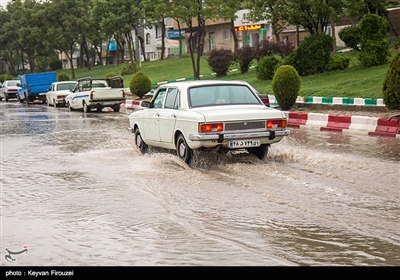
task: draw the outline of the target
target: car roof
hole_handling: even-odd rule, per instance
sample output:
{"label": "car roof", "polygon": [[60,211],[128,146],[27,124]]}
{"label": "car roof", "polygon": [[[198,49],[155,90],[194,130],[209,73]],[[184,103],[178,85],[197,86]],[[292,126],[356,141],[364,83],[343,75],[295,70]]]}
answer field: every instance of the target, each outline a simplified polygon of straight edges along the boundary
{"label": "car roof", "polygon": [[53,84],[57,84],[72,83],[77,83],[77,81],[59,81],[57,82],[53,82]]}
{"label": "car roof", "polygon": [[247,82],[238,80],[191,80],[189,81],[180,81],[168,83],[160,85],[160,87],[165,87],[174,86],[182,88],[187,88],[195,86],[214,85],[224,85],[228,84],[245,85],[249,85]]}
{"label": "car roof", "polygon": [[11,82],[9,81],[14,82],[20,82],[20,80],[4,80],[3,84],[6,82]]}

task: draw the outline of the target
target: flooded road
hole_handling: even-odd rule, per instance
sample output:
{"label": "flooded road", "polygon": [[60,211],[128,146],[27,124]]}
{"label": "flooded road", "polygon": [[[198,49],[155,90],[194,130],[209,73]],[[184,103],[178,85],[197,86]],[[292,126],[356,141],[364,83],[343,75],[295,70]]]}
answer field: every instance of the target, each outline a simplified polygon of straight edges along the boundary
{"label": "flooded road", "polygon": [[[127,132],[128,112],[70,112],[65,108],[54,108],[39,104],[26,105],[15,102],[0,102],[1,116],[1,266],[8,266],[154,266],[400,266],[400,139],[341,134],[302,129],[292,129],[289,137],[271,147],[266,163],[246,153],[222,155],[208,154],[190,167],[179,160],[174,153],[151,149],[149,154],[143,155],[134,147],[133,135]],[[14,262],[6,258],[6,249],[16,252],[28,248],[28,253],[14,255]]]}

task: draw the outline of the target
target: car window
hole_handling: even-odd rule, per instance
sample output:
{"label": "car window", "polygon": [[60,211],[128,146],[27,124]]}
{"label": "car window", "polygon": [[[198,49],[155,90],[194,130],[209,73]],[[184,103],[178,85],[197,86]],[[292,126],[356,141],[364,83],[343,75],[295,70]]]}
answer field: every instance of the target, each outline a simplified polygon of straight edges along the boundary
{"label": "car window", "polygon": [[74,89],[75,85],[75,83],[64,83],[62,84],[58,84],[57,90],[69,90]]}
{"label": "car window", "polygon": [[176,109],[178,108],[177,99],[176,101],[177,92],[178,92],[176,88],[169,88],[166,96],[165,103],[165,104],[164,108],[169,109]]}
{"label": "car window", "polygon": [[167,89],[165,88],[163,88],[158,91],[157,95],[154,100],[153,103],[152,109],[153,108],[162,108],[162,106],[165,94]]}
{"label": "car window", "polygon": [[189,98],[191,107],[212,106],[218,106],[228,104],[260,104],[260,103],[254,92],[248,87],[244,85],[213,85],[209,86],[205,86],[195,87],[189,89]]}

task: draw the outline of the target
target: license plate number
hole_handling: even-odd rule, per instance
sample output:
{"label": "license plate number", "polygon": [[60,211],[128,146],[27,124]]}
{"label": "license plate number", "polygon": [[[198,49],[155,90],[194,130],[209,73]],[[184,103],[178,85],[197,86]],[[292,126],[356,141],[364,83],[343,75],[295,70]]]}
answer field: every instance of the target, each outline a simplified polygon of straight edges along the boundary
{"label": "license plate number", "polygon": [[260,146],[260,141],[255,139],[249,139],[245,140],[230,140],[229,143],[229,148],[235,149],[236,148],[243,148],[252,147],[256,147]]}

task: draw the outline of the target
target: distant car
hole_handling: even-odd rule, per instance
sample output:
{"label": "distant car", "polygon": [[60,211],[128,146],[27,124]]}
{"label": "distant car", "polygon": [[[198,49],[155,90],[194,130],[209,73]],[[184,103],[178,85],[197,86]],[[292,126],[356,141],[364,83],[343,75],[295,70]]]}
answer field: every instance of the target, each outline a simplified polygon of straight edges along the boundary
{"label": "distant car", "polygon": [[135,111],[129,115],[129,126],[128,130],[134,133],[134,140],[136,145],[142,153],[146,153],[148,146],[153,146],[167,149],[176,150],[178,157],[189,164],[193,157],[193,150],[212,149],[224,152],[241,149],[247,150],[250,154],[254,154],[260,159],[264,159],[268,152],[269,145],[280,141],[291,132],[287,128],[287,116],[283,111],[265,106],[255,89],[245,81],[222,81],[201,80],[191,81],[173,82],[159,86],[151,101],[142,101],[141,105],[147,109]]}
{"label": "distant car", "polygon": [[77,83],[76,81],[60,81],[58,82],[53,82],[50,87],[48,92],[46,94],[46,99],[48,106],[53,106],[55,107],[60,106],[64,106],[66,105],[65,100],[66,96],[68,96],[75,87],[76,87]]}
{"label": "distant car", "polygon": [[10,99],[17,99],[17,97],[18,89],[21,88],[17,85],[21,82],[18,80],[5,80],[1,86],[0,89],[0,100],[2,100],[4,98],[6,102]]}
{"label": "distant car", "polygon": [[108,107],[112,108],[115,112],[119,112],[121,104],[126,100],[126,96],[125,92],[126,90],[123,85],[123,80],[121,76],[114,76],[116,77],[94,79],[89,77],[80,79],[77,80],[77,85],[73,91],[66,98],[66,103],[70,111],[79,110],[83,110],[83,112],[88,113],[94,108],[99,112],[101,112],[103,108]]}

